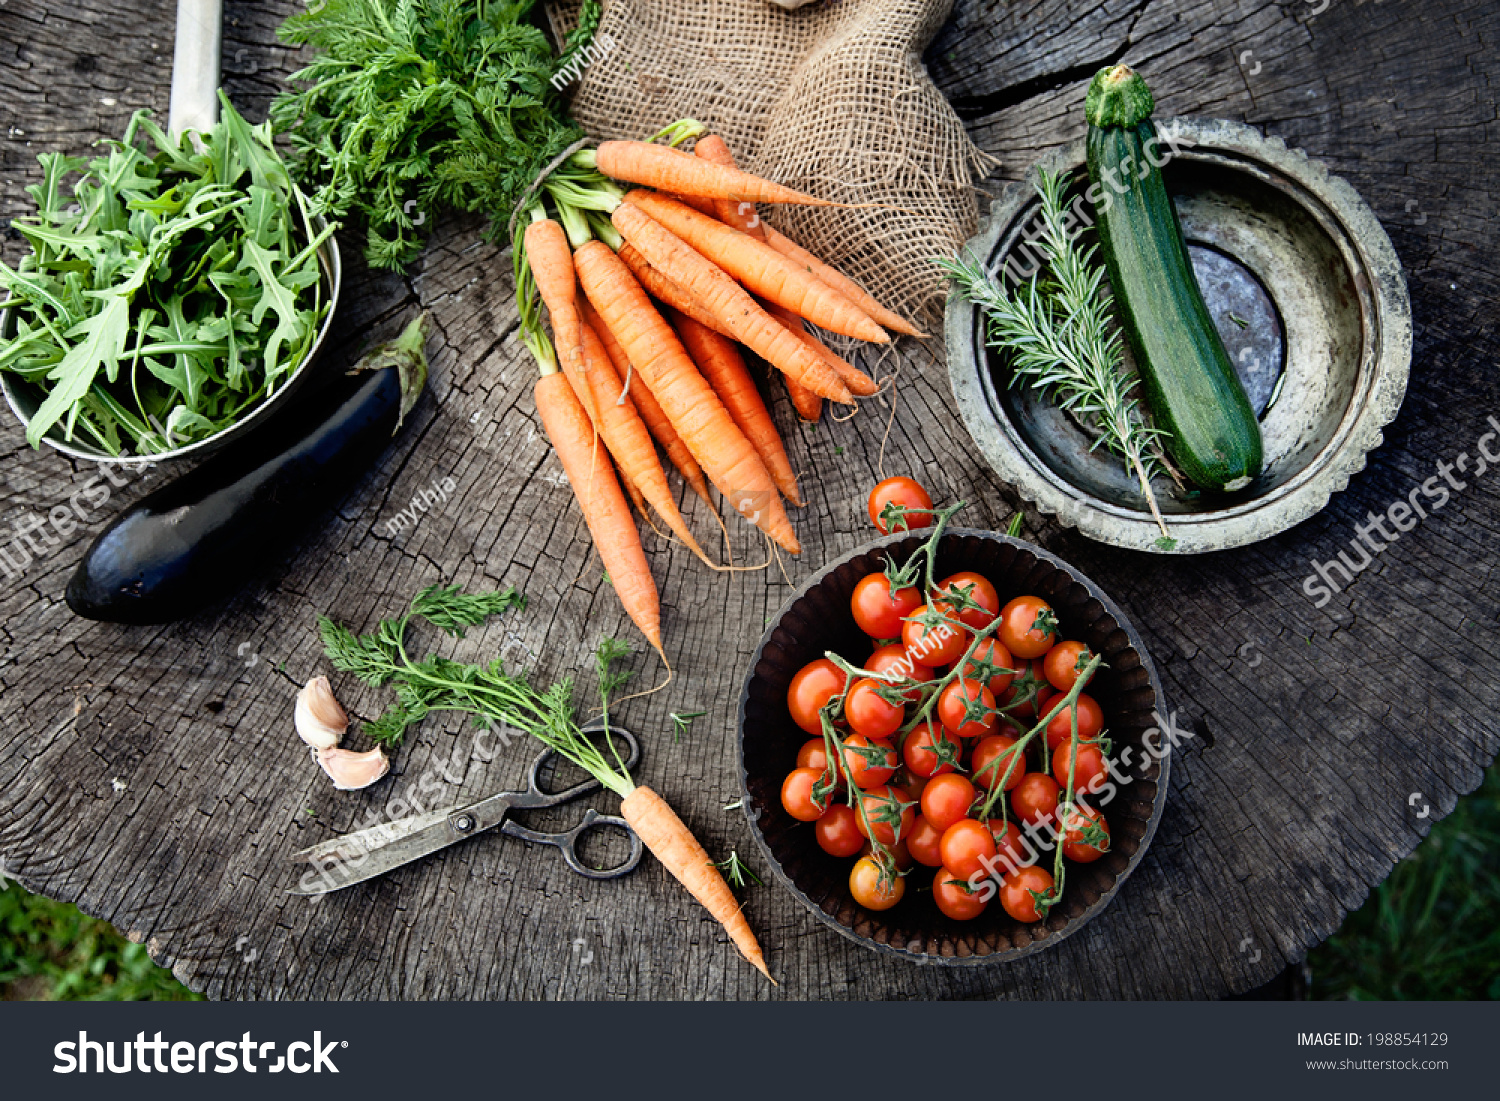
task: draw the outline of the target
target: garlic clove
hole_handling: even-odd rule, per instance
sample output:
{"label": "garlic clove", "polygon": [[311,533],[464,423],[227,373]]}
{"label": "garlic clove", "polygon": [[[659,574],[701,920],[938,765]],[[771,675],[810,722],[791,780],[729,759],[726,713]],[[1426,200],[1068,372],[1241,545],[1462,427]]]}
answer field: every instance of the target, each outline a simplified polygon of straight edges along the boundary
{"label": "garlic clove", "polygon": [[369,786],[385,776],[389,769],[389,761],[378,747],[362,754],[339,748],[330,748],[319,750],[317,758],[320,765],[333,781],[337,790],[357,790]]}
{"label": "garlic clove", "polygon": [[327,677],[319,676],[310,680],[298,693],[294,713],[295,723],[298,734],[306,743],[318,750],[330,749],[338,745],[348,726],[347,714],[335,698]]}

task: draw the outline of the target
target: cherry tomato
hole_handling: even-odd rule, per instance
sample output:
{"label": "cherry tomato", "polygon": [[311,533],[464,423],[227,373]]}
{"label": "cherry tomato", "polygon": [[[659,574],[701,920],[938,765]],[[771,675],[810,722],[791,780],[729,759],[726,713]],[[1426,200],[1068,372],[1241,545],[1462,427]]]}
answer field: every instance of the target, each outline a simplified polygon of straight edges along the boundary
{"label": "cherry tomato", "polygon": [[986,686],[997,699],[1009,688],[1015,678],[1015,673],[1007,671],[1017,669],[1016,661],[1000,642],[992,638],[984,638],[976,645],[973,652],[965,661],[962,677],[966,679],[978,680]]}
{"label": "cherry tomato", "polygon": [[939,870],[934,879],[932,891],[934,900],[941,912],[952,920],[965,921],[974,919],[986,908],[987,902],[981,900],[981,890],[970,888],[964,876],[944,866]]}
{"label": "cherry tomato", "polygon": [[1075,641],[1063,641],[1046,653],[1044,660],[1045,675],[1053,687],[1064,693],[1070,690],[1076,682],[1083,668],[1095,657],[1085,644]]}
{"label": "cherry tomato", "polygon": [[918,814],[914,820],[911,832],[906,841],[910,854],[917,863],[930,867],[940,867],[943,863],[940,853],[940,843],[944,834],[933,827],[927,820],[924,815]]}
{"label": "cherry tomato", "polygon": [[887,785],[865,790],[861,795],[864,817],[870,822],[867,830],[864,819],[857,822],[859,830],[864,836],[887,846],[894,845],[898,837],[904,838],[909,835],[916,810],[910,806],[901,806],[907,802],[902,793]]}
{"label": "cherry tomato", "polygon": [[[897,476],[884,479],[873,488],[868,500],[868,513],[871,521],[882,534],[888,534],[890,530],[903,531],[929,527],[933,522],[931,497],[919,483],[910,477]],[[911,511],[888,522],[885,511],[891,504]]]}
{"label": "cherry tomato", "polygon": [[857,904],[869,910],[878,911],[888,910],[900,901],[905,892],[905,879],[897,875],[885,884],[881,884],[882,872],[876,860],[870,856],[860,857],[852,868],[849,881],[850,891]]}
{"label": "cherry tomato", "polygon": [[844,740],[845,761],[849,777],[856,786],[862,789],[868,789],[887,783],[901,760],[891,742],[878,739],[870,739],[861,734],[853,734]]}
{"label": "cherry tomato", "polygon": [[1103,753],[1096,744],[1080,744],[1075,755],[1070,744],[1066,742],[1057,746],[1052,758],[1052,774],[1061,789],[1066,790],[1070,763],[1073,767],[1074,792],[1093,792],[1099,790],[1094,786],[1097,781],[1101,786],[1107,774]]}
{"label": "cherry tomato", "polygon": [[904,720],[904,704],[886,699],[882,692],[895,692],[891,688],[867,676],[858,680],[852,685],[844,702],[844,713],[846,721],[856,732],[868,738],[881,739],[887,738],[898,730]]}
{"label": "cherry tomato", "polygon": [[936,675],[935,670],[914,660],[908,656],[903,645],[897,642],[880,647],[874,651],[863,667],[875,673],[893,674],[903,679],[896,687],[904,687],[903,697],[907,703],[918,703],[922,694],[914,685],[932,681]]}
{"label": "cherry tomato", "polygon": [[1022,866],[1025,861],[1025,847],[1020,829],[1014,821],[1003,821],[993,818],[986,822],[996,846],[996,867],[1002,876]]}
{"label": "cherry tomato", "polygon": [[1016,658],[1037,658],[1047,653],[1057,641],[1058,634],[1056,619],[1052,608],[1046,601],[1034,596],[1022,596],[1009,601],[1000,612],[1001,622],[998,632],[999,639]]}
{"label": "cherry tomato", "polygon": [[856,812],[848,804],[834,804],[814,824],[814,835],[820,847],[834,857],[852,857],[862,849],[866,841],[858,829]]}
{"label": "cherry tomato", "polygon": [[[1061,710],[1049,724],[1046,732],[1048,747],[1054,750],[1060,745],[1071,741],[1072,723],[1071,715],[1076,710],[1079,739],[1084,741],[1095,739],[1103,729],[1103,713],[1099,705],[1085,693],[1080,693],[1074,707]],[[1043,718],[1058,701],[1053,701],[1051,705],[1045,706],[1042,712]]]}
{"label": "cherry tomato", "polygon": [[851,599],[851,609],[856,623],[863,632],[875,639],[891,639],[900,637],[904,618],[922,605],[923,599],[919,590],[912,585],[892,593],[886,574],[877,572],[867,575],[856,584]]}
{"label": "cherry tomato", "polygon": [[1004,877],[999,892],[999,899],[1003,908],[1013,919],[1025,923],[1032,923],[1041,920],[1032,891],[1045,898],[1050,895],[1054,887],[1053,877],[1043,869],[1032,864]]}
{"label": "cherry tomato", "polygon": [[976,682],[958,679],[949,683],[942,691],[938,699],[937,713],[944,728],[962,738],[980,738],[994,733],[999,725],[995,698],[988,688]]}
{"label": "cherry tomato", "polygon": [[[1065,857],[1079,863],[1090,863],[1102,857],[1110,849],[1110,837],[1108,824],[1097,809],[1079,803],[1066,817],[1066,830],[1064,835],[1063,850]],[[1103,838],[1098,845],[1090,844],[1085,840],[1085,831],[1092,833],[1095,825],[1103,832]]]}
{"label": "cherry tomato", "polygon": [[801,729],[811,734],[820,734],[822,730],[819,711],[829,700],[843,691],[846,683],[846,676],[830,659],[820,658],[806,665],[794,675],[788,687],[787,700],[792,719]]}
{"label": "cherry tomato", "polygon": [[[1019,784],[1027,771],[1023,753],[1016,755],[1009,753],[1017,743],[1015,738],[998,734],[983,738],[974,748],[971,769],[973,780],[979,790],[989,791],[996,782],[1004,781],[1003,790],[1011,791]],[[984,770],[993,760],[1004,758],[989,771]],[[1012,757],[1016,761],[1012,767]],[[1007,769],[1010,775],[1006,780]]]}
{"label": "cherry tomato", "polygon": [[1033,772],[1027,774],[1011,793],[1012,806],[1017,817],[1026,823],[1037,824],[1049,819],[1055,814],[1059,800],[1060,790],[1056,782],[1044,773]]}
{"label": "cherry tomato", "polygon": [[908,769],[918,778],[927,779],[939,774],[953,772],[955,764],[959,761],[962,747],[957,738],[944,728],[925,720],[908,734],[903,745],[903,758]]}
{"label": "cherry tomato", "polygon": [[[910,853],[907,842],[904,838],[885,848],[894,859],[897,869],[903,871],[909,870],[915,863]],[[858,855],[876,857],[875,845],[866,839]]]}
{"label": "cherry tomato", "polygon": [[820,737],[807,740],[800,748],[797,755],[797,768],[812,768],[821,772],[826,770],[828,766],[828,757],[824,740]]}
{"label": "cherry tomato", "polygon": [[919,804],[921,793],[927,782],[927,778],[910,778],[903,769],[896,774],[889,786],[898,794],[903,802]]}
{"label": "cherry tomato", "polygon": [[992,861],[996,854],[995,839],[986,825],[969,817],[956,822],[943,832],[939,847],[943,867],[965,880],[976,874],[984,875],[989,873],[985,861]]}
{"label": "cherry tomato", "polygon": [[998,594],[993,584],[980,574],[972,571],[961,571],[940,582],[934,600],[945,614],[956,617],[975,630],[981,630],[992,622],[1000,610]]}
{"label": "cherry tomato", "polygon": [[924,604],[904,621],[901,638],[906,651],[916,662],[934,668],[955,662],[964,652],[968,644],[966,632],[941,619],[939,615]]}
{"label": "cherry tomato", "polygon": [[934,829],[945,831],[952,825],[967,816],[975,795],[974,786],[967,778],[956,773],[946,773],[932,778],[922,793],[921,810]]}
{"label": "cherry tomato", "polygon": [[782,803],[788,814],[799,821],[808,822],[819,820],[828,809],[826,799],[821,803],[813,799],[812,788],[820,779],[821,771],[811,768],[797,768],[787,775],[781,790]]}

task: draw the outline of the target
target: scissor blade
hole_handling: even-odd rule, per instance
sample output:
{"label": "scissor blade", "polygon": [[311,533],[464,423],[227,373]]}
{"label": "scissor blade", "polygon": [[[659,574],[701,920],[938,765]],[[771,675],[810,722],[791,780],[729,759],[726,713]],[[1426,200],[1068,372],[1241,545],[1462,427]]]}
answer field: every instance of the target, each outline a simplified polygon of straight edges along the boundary
{"label": "scissor blade", "polygon": [[442,821],[460,808],[455,807],[380,823],[365,829],[331,838],[290,855],[291,861],[320,864],[332,860],[352,860]]}
{"label": "scissor blade", "polygon": [[[480,833],[503,820],[503,809],[490,820],[477,821],[465,832],[460,832],[451,824],[453,817],[471,809],[456,807],[420,816],[426,823],[407,828],[404,834],[384,844],[357,852],[351,847],[335,850],[323,859],[312,860],[313,868],[301,876],[297,885],[288,892],[300,896],[317,896],[370,880]],[[346,845],[357,834],[335,839]],[[381,827],[372,827],[365,835]],[[480,818],[470,812],[473,819]]]}

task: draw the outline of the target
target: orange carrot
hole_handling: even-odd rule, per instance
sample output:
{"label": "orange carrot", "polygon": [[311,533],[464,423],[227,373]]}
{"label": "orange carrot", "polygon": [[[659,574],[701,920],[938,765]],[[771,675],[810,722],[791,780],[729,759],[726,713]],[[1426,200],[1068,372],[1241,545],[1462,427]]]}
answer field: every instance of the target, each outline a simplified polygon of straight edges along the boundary
{"label": "orange carrot", "polygon": [[534,399],[546,433],[557,452],[618,597],[627,612],[665,662],[661,639],[659,596],[628,507],[607,458],[601,452],[586,413],[563,373],[543,374],[535,384]]}
{"label": "orange carrot", "polygon": [[[569,365],[565,362],[562,366],[562,374],[567,375],[568,386],[573,387],[573,392],[588,417],[588,422],[608,448],[610,444],[598,425],[598,407],[594,403],[594,395],[589,391],[588,382],[583,376],[582,365]],[[619,472],[619,485],[642,516],[646,515],[646,498],[632,478],[622,468]],[[612,379],[616,372],[610,371],[609,375]]]}
{"label": "orange carrot", "polygon": [[729,339],[733,339],[726,326],[690,294],[649,264],[634,246],[627,242],[618,250],[618,254],[648,293],[679,312],[687,315],[702,325]]}
{"label": "orange carrot", "polygon": [[891,330],[925,339],[926,335],[904,318],[885,307],[858,284],[831,265],[827,264],[771,226],[763,224],[764,238],[771,247],[789,259],[805,266],[807,271],[849,298],[878,323]]}
{"label": "orange carrot", "polygon": [[676,194],[741,201],[826,206],[840,205],[827,200],[819,199],[738,170],[725,168],[670,147],[639,141],[605,141],[599,145],[594,158],[597,168],[606,176]]}
{"label": "orange carrot", "polygon": [[741,906],[702,846],[676,813],[649,787],[637,786],[622,799],[621,814],[643,843],[663,865],[725,928],[736,947],[757,969],[770,978],[761,949],[741,910]]}
{"label": "orange carrot", "polygon": [[711,216],[715,215],[716,204],[715,200],[697,196],[675,195],[673,197],[701,212]]}
{"label": "orange carrot", "polygon": [[731,416],[757,451],[782,495],[798,507],[802,504],[795,477],[776,428],[735,344],[730,340],[677,311],[669,311],[669,318],[688,352],[726,406]]}
{"label": "orange carrot", "polygon": [[[638,249],[650,264],[695,297],[723,323],[738,341],[819,395],[850,405],[854,399],[836,371],[765,313],[736,281],[632,204],[623,203],[612,213],[612,222],[620,233]],[[629,350],[630,344],[617,329],[616,334]]]}
{"label": "orange carrot", "polygon": [[526,228],[524,239],[527,262],[536,281],[537,287],[551,317],[560,364],[577,366],[581,358],[579,319],[576,304],[576,283],[571,260],[571,249],[565,232],[560,224],[550,219],[541,219],[530,223]]}
{"label": "orange carrot", "polygon": [[[743,201],[715,200],[713,204],[715,216],[724,223],[761,240],[766,240],[767,227],[760,217],[753,203]],[[817,422],[821,416],[822,398],[783,373],[783,379],[794,409],[804,421]],[[731,169],[738,167],[728,146],[718,134],[709,134],[696,140],[693,152],[695,156]],[[697,203],[690,203],[696,209],[703,211]]]}
{"label": "orange carrot", "polygon": [[712,505],[701,468],[681,439],[647,385],[631,369],[627,354],[587,298],[580,300],[580,313],[600,340],[620,382],[626,389],[651,434],[664,449],[668,457],[690,487],[712,509]]}
{"label": "orange carrot", "polygon": [[[713,211],[706,211],[697,203],[687,204],[704,213],[711,213],[723,223],[765,241],[765,228],[753,203],[719,199],[712,202]],[[696,140],[693,152],[695,156],[730,169],[738,168],[727,144],[718,134],[708,134]]]}
{"label": "orange carrot", "polygon": [[821,418],[822,399],[816,394],[802,386],[789,376],[783,375],[782,377],[794,408],[802,420],[814,423]]}
{"label": "orange carrot", "polygon": [[695,555],[710,565],[714,565],[690,532],[675,502],[648,432],[628,394],[621,403],[622,385],[597,334],[586,322],[581,322],[581,330],[585,385],[589,389],[593,406],[599,431],[623,476],[638,487],[641,493],[671,529]]}
{"label": "orange carrot", "polygon": [[889,337],[879,325],[845,296],[808,272],[804,266],[787,259],[769,245],[665,196],[635,189],[626,196],[626,202],[641,208],[650,217],[743,284],[746,289],[782,305],[824,329],[875,343],[889,343]]}
{"label": "orange carrot", "polygon": [[793,554],[801,549],[766,466],[698,370],[668,324],[663,319],[622,261],[603,242],[589,241],[574,254],[575,267],[586,296],[605,321],[707,475],[734,508]]}
{"label": "orange carrot", "polygon": [[757,299],[760,304],[769,314],[821,356],[839,375],[852,392],[859,396],[871,396],[879,391],[878,384],[869,376],[837,355],[813,334],[807,331],[802,318],[779,304]]}

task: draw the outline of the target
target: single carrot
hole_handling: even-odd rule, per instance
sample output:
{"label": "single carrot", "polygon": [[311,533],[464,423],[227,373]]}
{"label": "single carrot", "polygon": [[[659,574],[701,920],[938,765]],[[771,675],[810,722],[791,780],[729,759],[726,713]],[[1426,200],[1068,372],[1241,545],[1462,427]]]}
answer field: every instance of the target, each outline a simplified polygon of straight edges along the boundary
{"label": "single carrot", "polygon": [[820,419],[822,407],[822,399],[816,394],[802,386],[789,376],[781,375],[795,410],[803,421],[815,423]]}
{"label": "single carrot", "polygon": [[763,242],[668,197],[637,189],[627,194],[625,202],[639,207],[650,217],[740,282],[747,290],[782,305],[824,329],[874,343],[889,343],[889,336],[851,300]]}
{"label": "single carrot", "polygon": [[878,392],[879,386],[872,378],[837,355],[812,333],[808,332],[801,317],[777,303],[756,299],[767,312],[812,349],[838,373],[840,377],[855,395],[868,397]]}
{"label": "single carrot", "polygon": [[675,195],[673,197],[701,212],[711,216],[715,215],[716,204],[715,200],[697,196]]}
{"label": "single carrot", "polygon": [[586,412],[563,374],[555,372],[538,377],[533,394],[545,431],[558,454],[615,591],[627,613],[665,661],[661,640],[659,596],[627,504],[606,456],[601,452]]}
{"label": "single carrot", "polygon": [[621,800],[621,814],[643,843],[663,865],[724,927],[740,953],[767,977],[771,977],[761,949],[741,910],[741,906],[702,846],[676,813],[650,787],[636,786]]}
{"label": "single carrot", "polygon": [[684,346],[725,405],[731,416],[761,457],[779,491],[794,505],[802,506],[795,476],[774,423],[735,344],[681,312],[670,310],[669,317]]}
{"label": "single carrot", "polygon": [[576,366],[581,362],[580,323],[576,302],[576,282],[571,259],[571,249],[563,226],[546,218],[530,222],[525,231],[524,242],[527,261],[552,321],[559,361],[564,365]]}
{"label": "single carrot", "polygon": [[[688,204],[701,212],[711,213],[723,223],[765,241],[765,229],[754,204],[750,202],[717,199],[712,202],[713,211],[706,211],[697,203]],[[726,142],[718,134],[708,134],[696,140],[693,151],[695,156],[730,169],[738,167]]]}
{"label": "single carrot", "polygon": [[[599,416],[587,381],[580,365],[570,365],[565,362],[562,366],[562,371],[583,408],[595,432],[601,436]],[[620,471],[622,489],[626,492],[632,504],[641,515],[646,516],[646,502],[639,486],[624,472]]]}
{"label": "single carrot", "polygon": [[[723,323],[738,341],[819,395],[846,404],[853,404],[853,397],[834,369],[767,315],[737,282],[633,204],[621,203],[611,216],[615,228],[640,251],[650,264],[695,297]],[[615,333],[629,349],[622,333]]]}
{"label": "single carrot", "polygon": [[702,549],[688,528],[676,504],[647,429],[629,395],[621,402],[622,385],[600,339],[586,321],[581,321],[583,375],[594,407],[599,431],[616,463],[621,475],[633,483],[670,528],[696,556],[711,566],[715,565]]}
{"label": "single carrot", "polygon": [[[720,221],[761,240],[765,240],[768,228],[760,217],[754,203],[720,199],[713,202],[714,212]],[[817,422],[821,417],[822,398],[783,373],[782,378],[793,406],[800,418],[809,422]],[[693,152],[695,156],[731,169],[738,167],[726,142],[718,134],[709,134],[697,139]],[[695,209],[703,210],[697,203],[692,203]],[[802,328],[800,321],[796,328]]]}
{"label": "single carrot", "polygon": [[702,470],[660,406],[647,384],[632,371],[627,354],[612,332],[585,296],[580,302],[581,315],[599,338],[622,386],[636,406],[645,425],[692,490],[712,509],[712,505]]}
{"label": "single carrot", "polygon": [[637,249],[626,241],[619,250],[618,254],[648,293],[679,312],[687,315],[702,325],[729,339],[733,338],[727,327],[688,292],[650,265]]}
{"label": "single carrot", "polygon": [[574,253],[575,268],[586,296],[606,322],[706,474],[734,508],[793,554],[801,549],[765,465],[699,371],[668,324],[657,311],[623,262],[603,242],[589,241]]}
{"label": "single carrot", "polygon": [[804,265],[808,271],[852,300],[867,314],[887,329],[925,339],[926,334],[904,318],[884,306],[857,283],[771,226],[763,223],[764,238],[771,247],[789,259]]}
{"label": "single carrot", "polygon": [[725,168],[670,147],[639,141],[604,141],[597,148],[593,160],[596,167],[607,176],[674,194],[741,201],[826,206],[841,205],[816,198],[739,170]]}

